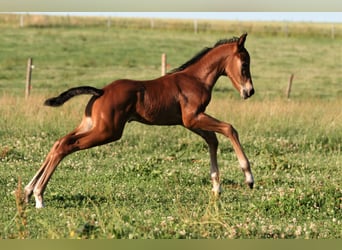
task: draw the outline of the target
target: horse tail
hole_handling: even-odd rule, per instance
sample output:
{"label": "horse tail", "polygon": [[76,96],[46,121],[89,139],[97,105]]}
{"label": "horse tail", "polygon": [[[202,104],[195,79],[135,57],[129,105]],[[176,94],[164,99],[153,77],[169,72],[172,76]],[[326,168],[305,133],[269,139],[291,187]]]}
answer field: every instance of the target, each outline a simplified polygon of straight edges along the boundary
{"label": "horse tail", "polygon": [[82,87],[78,87],[72,88],[60,94],[59,96],[50,98],[45,101],[44,104],[44,105],[53,107],[57,107],[62,105],[70,99],[75,96],[85,94],[89,94],[98,97],[100,97],[105,92],[101,89],[98,89],[93,87],[87,86],[80,86]]}

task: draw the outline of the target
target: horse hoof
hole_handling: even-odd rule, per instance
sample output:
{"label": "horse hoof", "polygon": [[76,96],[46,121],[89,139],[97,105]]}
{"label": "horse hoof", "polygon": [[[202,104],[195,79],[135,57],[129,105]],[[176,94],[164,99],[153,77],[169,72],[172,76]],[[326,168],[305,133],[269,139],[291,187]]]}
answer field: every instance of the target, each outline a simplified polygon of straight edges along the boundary
{"label": "horse hoof", "polygon": [[213,188],[212,191],[213,196],[217,198],[220,197],[220,196],[222,192],[222,191],[221,187],[217,187],[219,188]]}
{"label": "horse hoof", "polygon": [[36,202],[35,208],[37,209],[41,209],[44,208],[44,204],[41,202]]}

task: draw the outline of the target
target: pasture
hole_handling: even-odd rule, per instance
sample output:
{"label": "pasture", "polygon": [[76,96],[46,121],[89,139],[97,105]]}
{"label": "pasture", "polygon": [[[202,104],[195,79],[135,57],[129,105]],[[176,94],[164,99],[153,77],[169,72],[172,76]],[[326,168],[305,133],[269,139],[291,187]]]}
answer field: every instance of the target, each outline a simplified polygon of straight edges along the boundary
{"label": "pasture", "polygon": [[[126,28],[79,25],[50,27],[32,26],[20,28],[6,22],[0,15],[2,35],[0,39],[0,174],[0,238],[13,238],[47,239],[74,238],[159,238],[253,239],[266,238],[342,238],[342,157],[341,153],[342,135],[342,56],[341,35],[337,32],[334,39],[329,36],[298,32],[293,36],[277,35],[258,31],[256,24],[246,25],[248,33],[246,46],[251,56],[251,71],[256,92],[250,100],[242,101],[227,77],[220,77],[206,112],[233,125],[239,133],[241,142],[251,162],[256,187],[251,191],[243,182],[244,178],[229,140],[220,135],[218,156],[223,192],[218,199],[212,196],[209,172],[209,153],[203,140],[181,127],[154,127],[135,123],[128,123],[120,141],[73,154],[65,159],[57,169],[45,192],[46,209],[35,210],[33,198],[27,206],[20,201],[21,191],[39,167],[55,140],[72,130],[80,122],[88,96],[77,97],[58,109],[42,106],[44,100],[74,86],[85,85],[101,87],[118,78],[151,79],[160,76],[160,56],[167,52],[169,69],[179,66],[205,47],[213,46],[218,39],[241,35],[241,30],[227,33],[219,30],[200,32],[174,29]],[[28,101],[24,97],[26,62],[28,57],[33,57],[32,91]],[[294,74],[291,98],[286,100],[285,91],[290,74]]]}

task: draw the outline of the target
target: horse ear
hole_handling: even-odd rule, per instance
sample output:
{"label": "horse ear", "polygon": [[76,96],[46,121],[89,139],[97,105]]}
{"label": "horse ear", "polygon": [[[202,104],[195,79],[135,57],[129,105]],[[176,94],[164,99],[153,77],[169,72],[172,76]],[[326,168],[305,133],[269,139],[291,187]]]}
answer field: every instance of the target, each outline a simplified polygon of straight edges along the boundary
{"label": "horse ear", "polygon": [[241,35],[238,41],[238,48],[241,49],[244,47],[244,44],[246,40],[247,34],[248,33],[245,33]]}

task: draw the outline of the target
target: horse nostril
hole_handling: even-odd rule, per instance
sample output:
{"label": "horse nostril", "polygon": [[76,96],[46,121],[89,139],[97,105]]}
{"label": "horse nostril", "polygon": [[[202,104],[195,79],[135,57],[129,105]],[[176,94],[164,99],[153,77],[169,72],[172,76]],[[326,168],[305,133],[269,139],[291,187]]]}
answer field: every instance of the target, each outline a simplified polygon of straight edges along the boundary
{"label": "horse nostril", "polygon": [[243,89],[241,95],[244,99],[246,99],[250,97],[254,94],[255,90],[254,92],[254,88],[250,88],[252,89]]}
{"label": "horse nostril", "polygon": [[249,92],[249,96],[251,96],[255,93],[254,88],[252,88]]}

